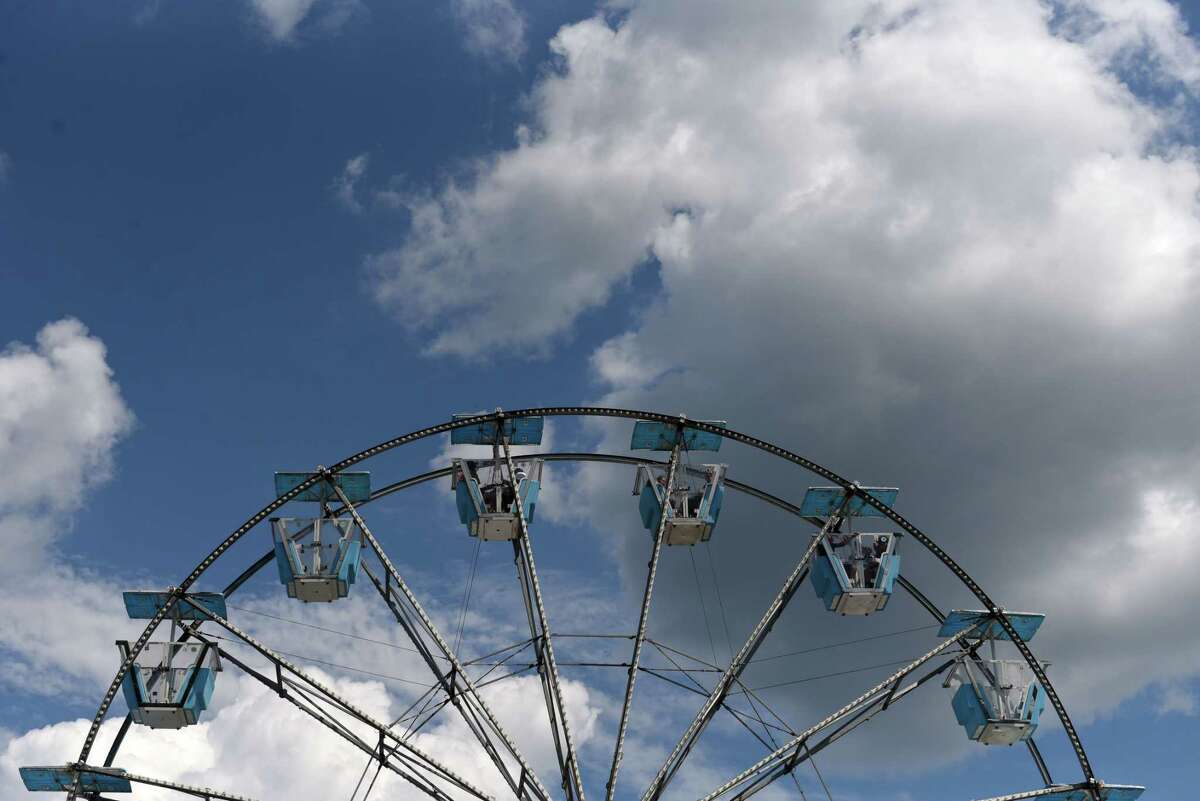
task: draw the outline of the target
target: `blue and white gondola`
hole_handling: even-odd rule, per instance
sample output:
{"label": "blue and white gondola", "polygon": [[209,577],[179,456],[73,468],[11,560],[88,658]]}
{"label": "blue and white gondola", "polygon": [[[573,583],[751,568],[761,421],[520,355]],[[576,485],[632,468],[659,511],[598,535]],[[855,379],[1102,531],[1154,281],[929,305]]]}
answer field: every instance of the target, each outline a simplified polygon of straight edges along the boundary
{"label": "blue and white gondola", "polygon": [[[318,518],[276,517],[270,519],[276,565],[280,581],[285,587],[289,597],[305,602],[331,602],[348,596],[351,587],[356,581],[361,561],[363,534],[351,516],[333,517],[327,504],[341,500],[334,487],[338,487],[350,502],[356,504],[370,499],[370,475],[365,472],[339,474],[316,482],[292,500],[320,503],[321,514]],[[282,496],[315,474],[309,473],[281,473],[274,474],[277,497]]]}
{"label": "blue and white gondola", "polygon": [[[211,701],[217,674],[222,669],[217,652],[210,644],[197,641],[147,642],[122,681],[122,692],[133,722],[153,728],[177,729],[197,723]],[[218,593],[195,593],[187,600],[179,600],[170,614],[173,626],[184,621],[204,621],[210,619],[196,604],[223,618],[227,615],[224,597]],[[166,592],[125,592],[124,599],[127,612],[133,619],[151,619],[171,598]],[[129,644],[119,640],[118,645],[123,660],[129,657]]]}
{"label": "blue and white gondola", "polygon": [[[471,536],[487,541],[504,541],[516,539],[520,532],[512,486],[508,477],[507,466],[504,462],[454,459],[451,486],[456,496],[456,504],[460,519]],[[514,466],[516,493],[521,499],[523,513],[527,524],[533,523],[539,493],[543,462],[539,459],[515,459]]]}
{"label": "blue and white gondola", "polygon": [[[639,511],[644,528],[655,534],[661,518],[665,513],[664,544],[691,546],[710,539],[716,527],[724,497],[724,482],[727,466],[723,464],[705,464],[703,482],[697,482],[681,464],[676,470],[672,487],[667,487],[668,467],[661,465],[638,465],[633,494],[639,496]],[[631,439],[631,450],[673,451],[677,445],[684,451],[718,451],[722,441],[721,435],[689,427],[652,421],[637,421]],[[709,421],[710,425],[725,427],[724,421]]]}
{"label": "blue and white gondola", "polygon": [[[816,593],[829,611],[848,616],[863,616],[884,609],[892,596],[895,582],[900,573],[901,561],[897,548],[900,535],[895,533],[835,533],[828,534],[817,543],[811,566],[810,579]],[[839,487],[813,487],[808,489],[801,504],[801,515],[816,522],[838,514],[844,521],[858,517],[883,517],[880,512],[856,494],[847,504],[845,490]],[[889,507],[893,505],[898,494],[897,488],[873,487],[862,490]]]}
{"label": "blue and white gondola", "polygon": [[[971,640],[986,640],[990,649],[989,656],[963,654],[946,681],[946,686],[957,686],[952,701],[955,717],[971,740],[987,745],[1010,745],[1030,739],[1036,730],[1046,702],[1044,690],[1036,680],[1030,667],[1024,660],[995,658],[996,642],[1012,640],[997,620],[989,619],[967,638]],[[939,631],[940,637],[950,637],[990,617],[987,612],[957,610],[950,613]],[[1026,642],[1034,637],[1044,619],[1044,614],[1006,613],[1018,635]]]}

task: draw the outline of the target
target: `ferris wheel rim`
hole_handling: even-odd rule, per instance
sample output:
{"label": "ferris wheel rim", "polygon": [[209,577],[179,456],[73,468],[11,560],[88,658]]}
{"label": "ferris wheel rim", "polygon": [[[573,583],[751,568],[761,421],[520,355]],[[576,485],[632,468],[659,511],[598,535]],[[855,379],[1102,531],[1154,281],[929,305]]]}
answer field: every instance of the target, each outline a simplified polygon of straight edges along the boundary
{"label": "ferris wheel rim", "polygon": [[[665,467],[668,462],[647,458],[611,453],[566,451],[530,453],[526,456],[548,462],[573,463],[598,463],[628,466],[649,465]],[[451,475],[454,467],[448,466],[413,475],[396,481],[372,491],[370,497],[356,505],[361,507],[398,493]],[[777,508],[796,517],[804,519],[799,507],[756,486],[727,477],[724,482],[730,489]],[[221,594],[229,598],[244,584],[274,561],[274,550],[268,550],[222,589]],[[902,575],[896,579],[904,590],[939,623],[944,622],[946,614],[924,594],[912,580]],[[1036,767],[1049,787],[1051,780],[1043,759],[1035,742],[1031,739],[1026,744]],[[104,763],[106,767],[113,764],[129,726],[128,716],[114,739]],[[684,470],[695,475],[704,473],[702,469],[688,465],[680,465]],[[331,509],[331,514],[336,517],[346,514],[346,508]]]}
{"label": "ferris wheel rim", "polygon": [[[430,437],[480,423],[531,417],[585,417],[644,420],[683,426],[723,437],[783,459],[841,487],[849,498],[852,494],[900,527],[947,567],[985,607],[1007,634],[1043,688],[1066,734],[1089,787],[1097,784],[1091,764],[1070,716],[1041,665],[1004,612],[966,571],[922,530],[853,482],[830,469],[774,443],[725,427],[679,415],[609,407],[555,406],[493,412],[461,417],[427,427],[384,441],[350,456],[317,473],[269,503],[230,534],[172,591],[174,598],[181,597],[228,549],[282,506],[330,474],[336,474],[375,456]],[[165,604],[147,624],[146,628],[129,650],[103,698],[86,736],[77,764],[86,764],[100,729],[124,677],[158,625],[165,619],[172,604]],[[1035,756],[1039,768],[1045,777],[1044,764]],[[425,482],[436,477],[426,472]],[[67,799],[75,798],[76,793],[72,789]],[[639,463],[647,463],[653,460],[635,459]]]}

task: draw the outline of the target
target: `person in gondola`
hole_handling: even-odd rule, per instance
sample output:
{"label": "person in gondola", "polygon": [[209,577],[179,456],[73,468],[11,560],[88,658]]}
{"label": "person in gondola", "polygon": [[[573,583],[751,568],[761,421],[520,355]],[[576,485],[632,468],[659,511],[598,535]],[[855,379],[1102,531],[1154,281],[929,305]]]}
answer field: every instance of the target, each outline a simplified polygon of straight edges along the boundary
{"label": "person in gondola", "polygon": [[[505,483],[503,486],[501,500],[503,507],[497,511],[511,512],[514,511],[515,494],[513,484]],[[514,473],[514,482],[517,487],[526,479],[527,475],[523,468],[517,468]]]}
{"label": "person in gondola", "polygon": [[886,542],[884,538],[880,537],[876,537],[872,545],[869,553],[864,554],[864,577],[865,581],[864,586],[868,588],[874,588],[880,565],[880,556],[886,548]]}

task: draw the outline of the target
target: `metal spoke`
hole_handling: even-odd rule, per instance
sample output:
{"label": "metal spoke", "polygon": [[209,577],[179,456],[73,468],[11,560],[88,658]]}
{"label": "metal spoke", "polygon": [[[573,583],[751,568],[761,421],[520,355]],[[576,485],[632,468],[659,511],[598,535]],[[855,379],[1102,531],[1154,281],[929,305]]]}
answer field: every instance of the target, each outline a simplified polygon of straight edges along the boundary
{"label": "metal spoke", "polygon": [[[395,753],[408,764],[437,778],[449,782],[483,801],[488,801],[490,796],[415,746],[395,736],[388,726],[354,705],[320,682],[310,676],[289,661],[211,610],[197,603],[193,604],[213,622],[250,646],[274,665],[277,670],[285,670],[318,693],[342,711],[377,731],[379,735],[381,752],[385,740],[392,740]],[[263,680],[285,698],[289,695],[278,681],[273,682],[234,658],[230,660],[254,677]],[[403,777],[411,780],[408,774],[404,772]],[[380,761],[386,761],[381,753]]]}
{"label": "metal spoke", "polygon": [[1023,801],[1027,799],[1034,799],[1056,793],[1085,790],[1099,797],[1099,790],[1103,785],[1098,782],[1081,782],[1067,785],[1055,785],[1040,789],[1015,793],[981,800],[979,801]]}
{"label": "metal spoke", "polygon": [[[363,519],[337,482],[330,481],[344,507],[352,517],[386,572],[386,582],[381,582],[371,575],[372,582],[380,592],[392,613],[418,649],[455,707],[516,796],[531,801],[530,794],[539,801],[549,801],[549,796],[535,773],[485,702],[453,650],[442,636]],[[422,633],[423,629],[444,659],[450,663],[450,670],[443,672]],[[493,741],[493,737],[499,740],[510,758],[518,764],[520,771],[516,776]]]}
{"label": "metal spoke", "polygon": [[[840,514],[834,514],[825,524],[818,535],[814,538],[777,594],[698,712],[670,753],[642,797],[642,801],[657,801],[692,749],[732,687],[737,681],[807,575],[812,557],[821,541],[841,520]],[[848,492],[841,506],[844,510],[854,495]]]}
{"label": "metal spoke", "polygon": [[[637,674],[646,634],[653,590],[659,562],[663,547],[671,494],[674,488],[674,481],[680,453],[680,445],[676,444],[672,450],[667,471],[666,486],[666,498],[664,499],[652,545],[652,550],[633,648],[619,721],[615,746],[606,788],[606,801],[613,801],[618,773],[623,756],[623,747],[628,725]],[[682,426],[678,430],[677,440],[683,442]]]}
{"label": "metal spoke", "polygon": [[[508,474],[507,479],[514,495],[513,508],[516,514],[519,530],[514,546],[531,635],[534,642],[552,735],[562,775],[562,786],[568,801],[586,801],[577,756],[573,744],[554,653],[552,635],[537,574],[527,521],[515,476],[515,471],[507,436],[501,436],[501,443]],[[500,420],[497,430],[502,432],[503,424]]]}
{"label": "metal spoke", "polygon": [[984,621],[979,621],[974,625],[945,640],[933,649],[902,668],[855,699],[808,729],[802,732],[750,767],[705,796],[700,801],[713,801],[732,789],[774,768],[786,766],[788,770],[777,773],[789,772],[799,761],[799,751],[813,735],[847,717],[867,703],[887,692],[892,685],[978,629]]}
{"label": "metal spoke", "polygon": [[251,798],[202,787],[134,774],[106,767],[97,767],[80,764],[72,767],[77,771],[93,773],[125,779],[133,783],[142,784],[167,789],[208,800],[233,801],[254,801]]}

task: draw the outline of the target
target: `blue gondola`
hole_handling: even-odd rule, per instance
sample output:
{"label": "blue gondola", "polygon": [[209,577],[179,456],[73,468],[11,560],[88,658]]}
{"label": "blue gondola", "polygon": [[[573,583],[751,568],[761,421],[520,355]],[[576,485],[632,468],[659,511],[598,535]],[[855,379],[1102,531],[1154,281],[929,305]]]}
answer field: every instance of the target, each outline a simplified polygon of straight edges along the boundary
{"label": "blue gondola", "polygon": [[891,533],[862,533],[858,534],[830,534],[819,543],[812,562],[811,580],[816,593],[822,600],[828,610],[844,615],[867,615],[885,608],[892,594],[895,581],[900,572],[901,558],[895,549],[900,535]]}
{"label": "blue gondola", "polygon": [[[330,602],[347,596],[357,577],[361,560],[362,534],[352,518],[323,517],[319,518],[271,518],[276,563],[281,583],[285,585],[289,597],[306,602]],[[304,538],[311,531],[311,536]]]}
{"label": "blue gondola", "polygon": [[727,466],[722,464],[706,464],[703,482],[699,482],[682,468],[677,470],[674,486],[667,491],[667,468],[657,465],[639,465],[633,493],[639,496],[639,510],[644,527],[653,534],[657,532],[660,516],[665,512],[667,518],[663,535],[665,545],[692,545],[710,539],[718,520],[724,496],[724,478]]}
{"label": "blue gondola", "polygon": [[[320,503],[321,515],[316,518],[271,517],[271,525],[276,565],[280,581],[285,587],[289,597],[305,602],[331,602],[347,596],[358,575],[362,553],[363,534],[350,516],[333,517],[328,504],[341,501],[337,488],[353,505],[370,499],[370,474],[366,472],[338,474],[316,482],[292,500]],[[275,488],[278,498],[313,477],[314,473],[292,472],[276,472]]]}
{"label": "blue gondola", "polygon": [[[991,620],[970,635],[970,639],[988,641],[989,656],[970,656],[964,653],[946,682],[946,686],[958,685],[951,702],[957,721],[964,729],[969,739],[988,745],[1010,745],[1028,740],[1035,732],[1045,705],[1045,693],[1028,664],[1022,660],[996,659],[996,642],[1009,640],[1007,633]],[[988,616],[985,612],[970,611],[954,611],[940,630],[939,636],[950,636]],[[1044,619],[1043,615],[1007,613],[1022,639],[1031,639]]]}
{"label": "blue gondola", "polygon": [[[901,560],[897,547],[900,535],[895,533],[840,533],[841,523],[817,544],[813,557],[810,576],[815,592],[828,610],[844,615],[862,616],[881,610],[887,605],[900,572]],[[829,517],[837,515],[847,524],[860,517],[883,517],[882,513],[857,494],[848,499],[845,489],[838,487],[809,487],[801,503],[801,515],[823,526]],[[890,508],[896,500],[898,489],[889,487],[862,487],[862,491]]]}
{"label": "blue gondola", "polygon": [[[698,481],[682,464],[677,468],[673,486],[667,487],[667,467],[659,465],[639,465],[633,493],[639,497],[639,510],[643,524],[652,535],[656,534],[661,517],[665,514],[664,541],[666,545],[692,545],[710,539],[717,523],[723,500],[726,465],[706,463],[703,481]],[[635,423],[630,445],[631,450],[673,451],[677,447],[684,451],[719,451],[723,438],[721,434],[700,430],[685,424],[640,420]],[[725,421],[702,421],[711,426],[725,428]]]}
{"label": "blue gondola", "polygon": [[[460,520],[466,527],[470,535],[485,540],[515,540],[520,532],[513,492],[504,460],[476,460],[454,459],[451,488],[455,493]],[[516,488],[527,525],[532,524],[540,488],[542,459],[514,459],[513,463]]]}
{"label": "blue gondola", "polygon": [[[215,685],[216,673],[222,669],[217,652],[210,645],[193,642],[151,642],[146,644],[122,682],[122,691],[134,722],[154,728],[178,729],[196,723],[210,702]],[[128,642],[120,641],[118,645],[124,660],[128,653]]]}
{"label": "blue gondola", "polygon": [[[147,642],[122,680],[122,692],[134,722],[154,728],[179,728],[196,723],[211,700],[217,673],[222,669],[215,647],[197,640],[176,642],[173,635],[170,642]],[[173,631],[185,621],[204,621],[210,619],[208,612],[224,618],[227,614],[224,596],[218,593],[195,593],[175,603],[169,614]],[[152,619],[171,599],[167,592],[125,592],[123,596],[127,614],[134,619]],[[117,642],[123,661],[129,657],[129,644],[124,641]]]}

